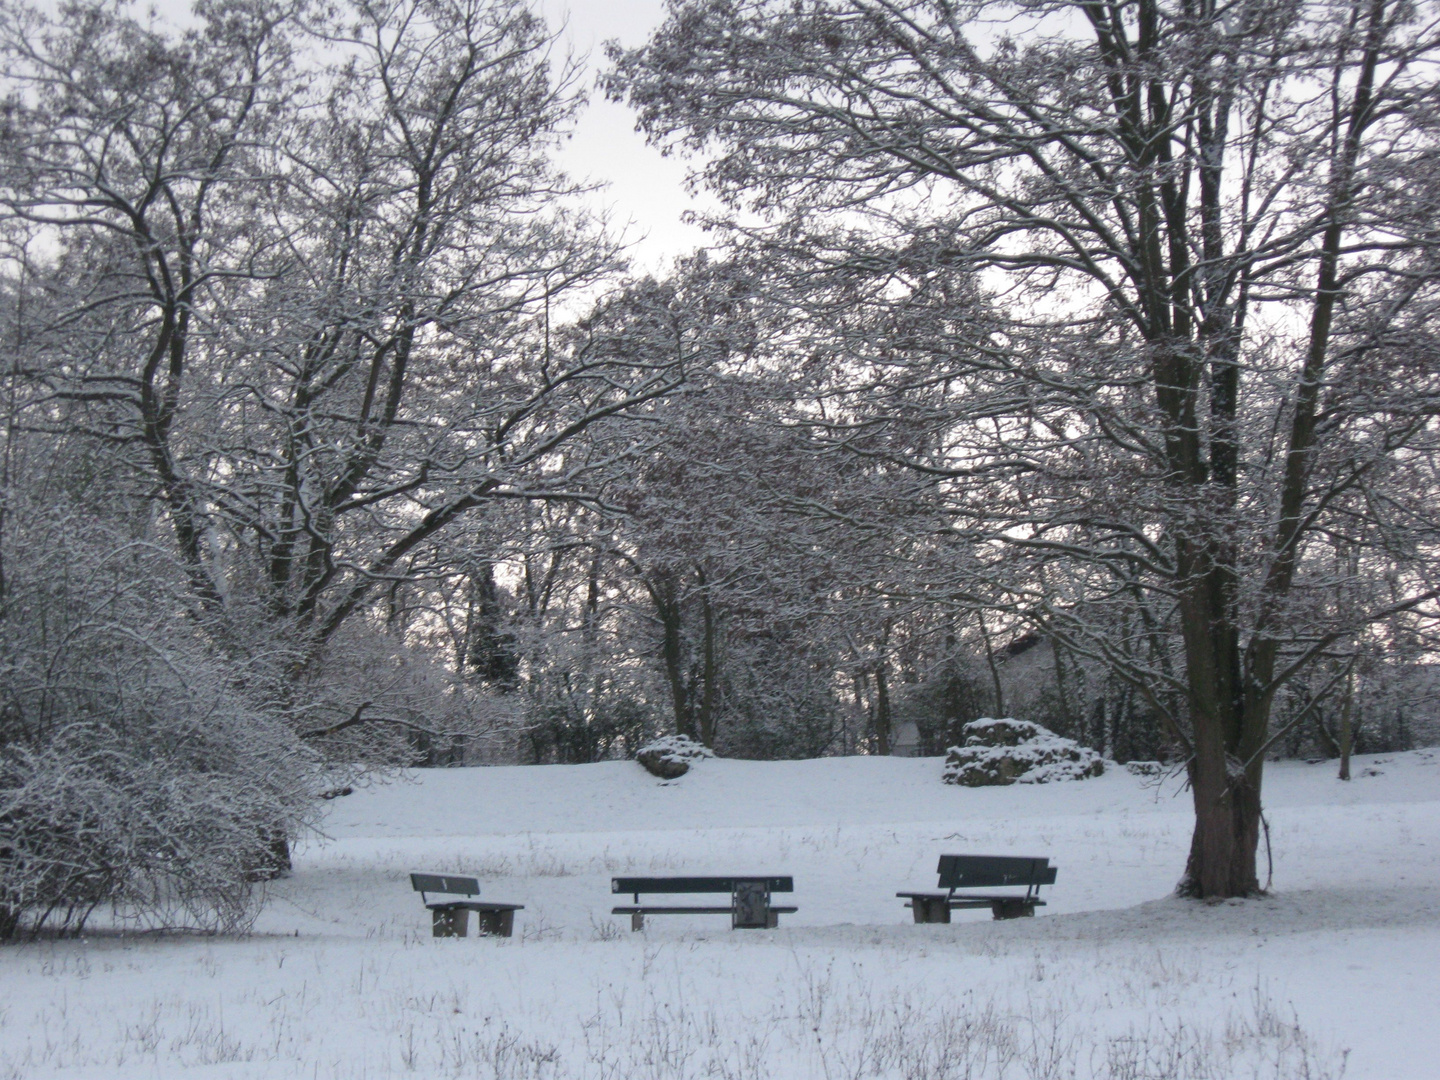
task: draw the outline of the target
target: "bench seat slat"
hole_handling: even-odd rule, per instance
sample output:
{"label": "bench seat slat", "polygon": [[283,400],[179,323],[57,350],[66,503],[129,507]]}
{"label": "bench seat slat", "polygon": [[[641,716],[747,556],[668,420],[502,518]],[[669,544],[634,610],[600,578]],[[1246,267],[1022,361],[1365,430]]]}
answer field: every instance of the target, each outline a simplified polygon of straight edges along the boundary
{"label": "bench seat slat", "polygon": [[951,900],[949,906],[953,909],[986,908],[992,908],[996,902],[1025,907],[1047,906],[1045,901],[1032,898],[1019,897],[1013,896],[963,897],[956,897]]}
{"label": "bench seat slat", "polygon": [[427,903],[426,908],[431,911],[442,910],[455,910],[462,909],[480,912],[489,911],[504,911],[523,910],[524,906],[518,904],[475,901],[447,901]]}
{"label": "bench seat slat", "polygon": [[[611,914],[731,914],[733,909],[729,906],[667,906],[645,905],[629,905],[614,907]],[[797,913],[799,908],[791,906],[769,906],[766,910],[778,914]]]}
{"label": "bench seat slat", "polygon": [[1045,901],[1036,896],[1027,896],[1023,893],[958,893],[954,894],[946,893],[895,893],[907,900],[950,900],[950,907],[965,907],[965,901],[976,900],[975,907],[988,907],[994,900],[1009,900],[1015,903],[1036,904],[1041,907],[1045,907]]}
{"label": "bench seat slat", "polygon": [[649,893],[691,893],[732,892],[737,881],[747,882],[763,881],[770,892],[794,892],[793,878],[788,876],[736,875],[721,877],[678,877],[612,878],[612,893],[624,894]]}

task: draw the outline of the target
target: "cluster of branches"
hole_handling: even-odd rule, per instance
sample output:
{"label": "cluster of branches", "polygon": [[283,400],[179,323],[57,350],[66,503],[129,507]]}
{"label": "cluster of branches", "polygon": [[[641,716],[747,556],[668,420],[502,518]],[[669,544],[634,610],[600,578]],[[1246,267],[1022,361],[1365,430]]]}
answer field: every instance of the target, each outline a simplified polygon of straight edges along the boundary
{"label": "cluster of branches", "polygon": [[[885,486],[875,469],[839,455],[813,452],[789,430],[773,399],[785,385],[755,362],[779,325],[757,302],[745,268],[699,258],[679,267],[669,282],[638,282],[580,324],[584,332],[615,347],[679,351],[691,358],[684,392],[650,404],[585,439],[590,454],[628,463],[594,489],[594,500],[515,508],[507,547],[481,546],[442,583],[415,584],[396,599],[419,634],[429,625],[467,678],[505,695],[532,723],[517,752],[527,760],[593,760],[636,748],[638,742],[663,731],[678,731],[729,753],[759,756],[805,756],[850,749],[868,737],[836,694],[836,672],[853,666],[873,616],[888,604],[875,588],[894,531],[863,527],[845,507],[876,499]],[[850,619],[851,644],[841,626]]]}

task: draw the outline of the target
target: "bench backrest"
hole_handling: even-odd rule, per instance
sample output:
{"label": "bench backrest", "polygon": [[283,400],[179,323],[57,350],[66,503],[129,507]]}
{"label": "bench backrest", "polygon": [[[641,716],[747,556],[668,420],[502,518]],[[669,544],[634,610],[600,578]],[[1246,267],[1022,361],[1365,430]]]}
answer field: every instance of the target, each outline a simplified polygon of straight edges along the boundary
{"label": "bench backrest", "polygon": [[763,881],[770,892],[793,892],[793,877],[734,876],[730,877],[702,877],[612,878],[612,893],[628,894],[653,893],[693,893],[734,892],[736,882]]}
{"label": "bench backrest", "polygon": [[473,877],[420,872],[410,874],[413,890],[425,893],[429,892],[455,894],[471,896],[480,894],[480,886],[477,878]]}
{"label": "bench backrest", "polygon": [[1004,886],[1019,886],[1030,887],[1055,883],[1056,868],[1048,866],[1048,858],[1036,858],[1001,856],[941,855],[937,871],[939,875],[939,887],[947,889]]}

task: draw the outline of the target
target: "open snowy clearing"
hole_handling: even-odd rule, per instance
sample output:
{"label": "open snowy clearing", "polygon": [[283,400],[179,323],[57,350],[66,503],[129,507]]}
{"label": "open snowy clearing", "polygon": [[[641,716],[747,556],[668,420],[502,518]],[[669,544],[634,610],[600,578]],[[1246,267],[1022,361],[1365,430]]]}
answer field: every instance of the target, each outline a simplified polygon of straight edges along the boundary
{"label": "open snowy clearing", "polygon": [[[94,938],[0,949],[0,1077],[370,1078],[408,1075],[518,1078],[847,1077],[1172,1078],[1288,1077],[1423,1080],[1437,1076],[1440,1034],[1440,751],[1357,759],[1354,782],[1336,782],[1333,764],[1282,763],[1267,770],[1266,799],[1274,853],[1274,892],[1268,899],[1209,906],[1170,898],[1190,836],[1189,794],[1114,770],[1093,781],[975,790],[942,786],[940,759],[853,758],[781,763],[705,761],[683,779],[662,784],[631,763],[432,771],[335,801],[324,839],[300,850],[293,878],[276,884],[252,938]],[[791,873],[799,912],[773,931],[731,931],[723,916],[650,918],[642,935],[610,913],[612,873]],[[987,911],[957,912],[952,925],[913,925],[895,891],[931,887],[940,852],[1048,855],[1060,873],[1036,919],[993,923]],[[478,872],[485,898],[523,903],[514,939],[431,939],[426,911],[403,875],[413,869]]]}

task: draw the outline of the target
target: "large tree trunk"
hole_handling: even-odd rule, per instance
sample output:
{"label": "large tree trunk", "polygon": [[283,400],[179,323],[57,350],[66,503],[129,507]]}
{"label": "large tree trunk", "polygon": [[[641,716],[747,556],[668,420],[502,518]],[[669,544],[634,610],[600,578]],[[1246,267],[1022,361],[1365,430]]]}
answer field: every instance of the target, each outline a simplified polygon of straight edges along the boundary
{"label": "large tree trunk", "polygon": [[1258,770],[1253,782],[1248,772],[1232,777],[1225,756],[1197,753],[1190,764],[1189,775],[1194,797],[1195,826],[1185,874],[1177,890],[1182,894],[1202,898],[1220,898],[1254,895],[1260,891],[1256,867],[1260,827],[1261,804]]}
{"label": "large tree trunk", "polygon": [[1257,753],[1268,727],[1268,701],[1248,700],[1242,689],[1243,664],[1239,639],[1233,624],[1233,587],[1224,560],[1206,546],[1180,544],[1181,564],[1191,584],[1181,599],[1182,630],[1186,650],[1193,749],[1188,771],[1195,806],[1195,826],[1186,870],[1178,889],[1182,894],[1204,898],[1247,896],[1259,892],[1256,859],[1260,832],[1262,757]]}

